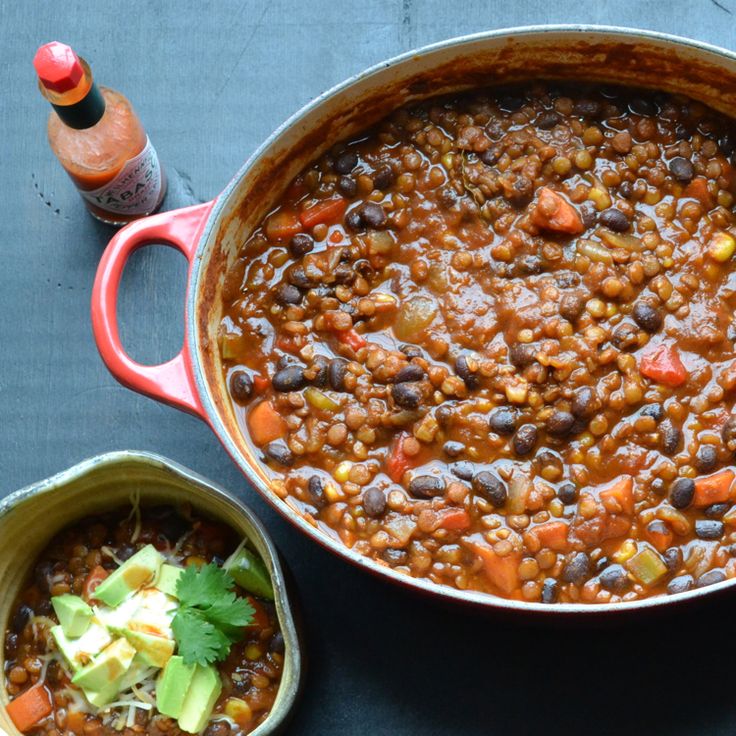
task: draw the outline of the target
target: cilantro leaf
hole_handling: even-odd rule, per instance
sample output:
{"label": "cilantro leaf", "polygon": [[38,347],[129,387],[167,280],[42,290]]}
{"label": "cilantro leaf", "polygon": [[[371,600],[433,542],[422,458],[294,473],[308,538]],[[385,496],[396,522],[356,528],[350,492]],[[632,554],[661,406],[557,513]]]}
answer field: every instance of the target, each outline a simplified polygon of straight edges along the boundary
{"label": "cilantro leaf", "polygon": [[184,605],[195,607],[204,607],[212,604],[221,596],[225,595],[234,587],[234,581],[228,573],[214,563],[210,563],[199,568],[193,565],[186,568],[177,581],[177,595],[180,601]]}
{"label": "cilantro leaf", "polygon": [[180,605],[172,623],[172,628],[180,654],[186,664],[198,663],[204,665],[225,659],[229,653],[231,645],[242,638],[244,628],[251,623],[255,612],[253,607],[247,599],[237,597],[232,590],[235,584],[230,574],[213,563],[200,567],[190,566],[180,574],[176,590]]}
{"label": "cilantro leaf", "polygon": [[195,609],[183,607],[178,611],[172,623],[172,629],[178,645],[178,651],[186,664],[194,664],[207,665],[225,658],[229,652],[230,646],[230,640]]}

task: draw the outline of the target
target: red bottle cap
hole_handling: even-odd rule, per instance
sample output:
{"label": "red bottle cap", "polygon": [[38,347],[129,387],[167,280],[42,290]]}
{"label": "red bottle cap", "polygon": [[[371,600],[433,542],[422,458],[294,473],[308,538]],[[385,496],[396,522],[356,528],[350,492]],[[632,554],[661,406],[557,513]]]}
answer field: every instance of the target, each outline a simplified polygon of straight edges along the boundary
{"label": "red bottle cap", "polygon": [[51,42],[41,46],[36,53],[33,63],[38,76],[43,86],[56,92],[63,93],[76,87],[84,75],[84,69],[77,55],[70,46],[57,42]]}

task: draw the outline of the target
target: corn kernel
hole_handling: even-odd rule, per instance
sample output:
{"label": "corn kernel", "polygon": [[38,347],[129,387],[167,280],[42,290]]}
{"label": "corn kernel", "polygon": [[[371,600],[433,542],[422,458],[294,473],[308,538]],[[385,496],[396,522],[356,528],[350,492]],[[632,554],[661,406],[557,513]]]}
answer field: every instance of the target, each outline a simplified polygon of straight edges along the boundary
{"label": "corn kernel", "polygon": [[632,558],[637,551],[637,544],[632,540],[626,540],[612,556],[615,562],[621,564]]}
{"label": "corn kernel", "polygon": [[256,643],[251,643],[246,646],[245,651],[245,655],[248,660],[253,661],[257,660],[261,657],[263,653],[261,649]]}
{"label": "corn kernel", "polygon": [[[331,483],[327,483],[324,488],[324,494],[326,498],[329,503],[335,503],[344,500],[345,496],[341,488]],[[347,481],[347,474],[346,479]]]}
{"label": "corn kernel", "polygon": [[252,719],[252,712],[250,707],[247,702],[238,698],[230,698],[225,702],[224,710],[225,714],[241,726],[247,726]]}
{"label": "corn kernel", "polygon": [[333,474],[334,477],[338,482],[342,483],[348,480],[349,474],[353,464],[349,461],[342,461],[336,468]]}
{"label": "corn kernel", "polygon": [[715,260],[722,263],[728,261],[733,255],[736,250],[736,239],[726,232],[719,231],[714,234],[709,243],[707,251],[709,256]]}

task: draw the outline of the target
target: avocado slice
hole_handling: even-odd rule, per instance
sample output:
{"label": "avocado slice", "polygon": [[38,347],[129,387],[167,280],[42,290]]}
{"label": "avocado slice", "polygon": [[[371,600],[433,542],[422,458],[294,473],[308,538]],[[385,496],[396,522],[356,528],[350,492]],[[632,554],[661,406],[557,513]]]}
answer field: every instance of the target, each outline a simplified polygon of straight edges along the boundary
{"label": "avocado slice", "polygon": [[140,659],[145,665],[161,668],[165,666],[173,654],[175,647],[175,643],[173,639],[137,631],[124,629],[120,632],[137,651]]}
{"label": "avocado slice", "polygon": [[64,594],[51,598],[51,603],[58,618],[65,635],[70,638],[77,638],[82,636],[87,630],[92,620],[94,614],[92,609],[81,597],[70,594]]}
{"label": "avocado slice", "polygon": [[197,665],[178,720],[179,727],[183,730],[190,733],[199,733],[206,725],[211,715],[214,705],[222,690],[222,684],[217,670],[213,667]]}
{"label": "avocado slice", "polygon": [[116,686],[111,686],[102,691],[92,691],[87,689],[83,689],[84,694],[89,703],[95,707],[100,708],[106,705],[115,699],[119,691]]}
{"label": "avocado slice", "polygon": [[89,663],[94,657],[112,642],[112,638],[107,628],[93,620],[83,635],[75,639],[67,637],[61,625],[52,627],[51,632],[59,650],[75,672]]}
{"label": "avocado slice", "polygon": [[114,608],[121,604],[129,595],[156,578],[164,561],[163,557],[154,546],[149,544],[144,547],[127,560],[99,585],[95,591],[95,598],[109,606]]}
{"label": "avocado slice", "polygon": [[72,683],[88,691],[105,695],[112,689],[112,698],[118,691],[119,685],[123,677],[130,667],[136,654],[134,647],[125,638],[119,638],[114,641],[95,657],[91,663],[78,671],[72,679]]}
{"label": "avocado slice", "polygon": [[178,599],[176,589],[179,578],[184,569],[170,564],[162,564],[158,577],[153,586],[163,593]]}
{"label": "avocado slice", "polygon": [[183,658],[177,655],[170,658],[158,680],[156,691],[157,709],[161,713],[175,719],[180,716],[186,698],[197,666],[184,664]]}
{"label": "avocado slice", "polygon": [[256,595],[270,600],[274,599],[273,588],[269,574],[261,558],[246,548],[242,548],[226,568],[235,581],[245,590]]}

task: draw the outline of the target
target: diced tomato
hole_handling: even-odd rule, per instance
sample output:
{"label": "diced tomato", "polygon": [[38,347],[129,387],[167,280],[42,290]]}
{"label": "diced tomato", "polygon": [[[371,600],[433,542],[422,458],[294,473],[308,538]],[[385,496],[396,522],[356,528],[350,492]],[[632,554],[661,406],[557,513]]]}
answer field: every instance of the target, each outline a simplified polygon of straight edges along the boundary
{"label": "diced tomato", "polygon": [[609,513],[623,513],[631,515],[634,511],[633,480],[631,476],[622,476],[615,481],[612,485],[600,492],[599,497],[604,506]]}
{"label": "diced tomato", "polygon": [[343,233],[339,230],[333,230],[329,237],[330,242],[336,244],[341,242],[344,238]]}
{"label": "diced tomato", "polygon": [[482,560],[485,572],[490,582],[508,596],[520,586],[519,565],[521,561],[521,551],[513,551],[506,555],[500,557],[486,542],[473,542],[470,547]]}
{"label": "diced tomato", "polygon": [[395,440],[386,464],[386,472],[393,481],[399,483],[405,471],[412,466],[411,460],[405,453],[403,447],[404,443],[409,437],[408,433],[401,433]]}
{"label": "diced tomato", "polygon": [[577,210],[558,193],[546,187],[540,189],[537,201],[532,210],[531,217],[533,224],[542,229],[571,234],[579,234],[585,229],[580,215]]}
{"label": "diced tomato", "polygon": [[731,499],[731,488],[735,475],[732,470],[727,469],[709,476],[697,479],[695,482],[695,488],[693,498],[693,505],[699,508],[703,508],[716,503],[722,503]]}
{"label": "diced tomato", "polygon": [[569,546],[567,538],[569,527],[567,522],[557,520],[543,523],[533,528],[529,533],[535,536],[543,548],[547,548],[556,551],[565,551]]}
{"label": "diced tomato", "polygon": [[87,576],[84,582],[82,596],[88,603],[97,603],[96,599],[94,599],[94,592],[100,584],[109,576],[109,572],[104,568],[99,565],[93,568]]}
{"label": "diced tomato", "polygon": [[468,529],[472,523],[469,514],[463,509],[446,509],[438,513],[440,517],[438,528],[441,528],[454,531],[460,531]]}
{"label": "diced tomato", "polygon": [[261,603],[251,596],[247,596],[246,598],[253,608],[254,612],[252,622],[245,630],[253,630],[257,629],[260,630],[268,627],[270,622],[267,614]]}
{"label": "diced tomato", "polygon": [[683,193],[684,196],[696,199],[708,210],[713,207],[713,198],[708,188],[707,181],[704,177],[696,177],[688,184]]}
{"label": "diced tomato", "polygon": [[318,224],[333,222],[342,217],[347,207],[347,200],[341,197],[337,197],[321,201],[301,212],[299,217],[302,225],[306,228],[311,228]]}
{"label": "diced tomato", "polygon": [[277,411],[270,401],[263,400],[249,411],[247,422],[251,437],[256,445],[262,446],[285,436],[287,432],[287,426],[283,417]]}
{"label": "diced tomato", "polygon": [[270,379],[266,377],[256,373],[253,377],[253,383],[254,391],[259,394],[264,392],[268,388],[270,384]]}
{"label": "diced tomato", "polygon": [[269,216],[265,225],[265,230],[267,238],[272,241],[280,241],[288,239],[301,232],[302,227],[296,212],[288,210],[279,210]]}
{"label": "diced tomato", "polygon": [[639,367],[641,374],[657,382],[674,388],[681,385],[687,380],[688,374],[681,360],[677,349],[673,344],[663,343],[641,356]]}
{"label": "diced tomato", "polygon": [[50,715],[53,709],[53,705],[50,693],[44,685],[39,683],[28,689],[9,703],[6,708],[7,714],[19,731],[25,732],[30,730],[43,719]]}
{"label": "diced tomato", "polygon": [[363,336],[358,333],[355,329],[350,329],[348,330],[338,331],[336,334],[338,341],[356,351],[356,352],[367,344],[367,342]]}

